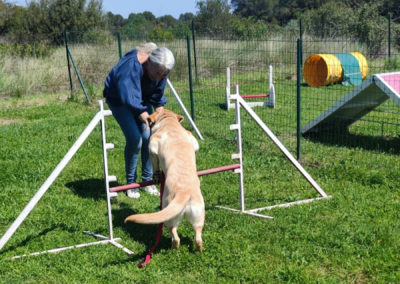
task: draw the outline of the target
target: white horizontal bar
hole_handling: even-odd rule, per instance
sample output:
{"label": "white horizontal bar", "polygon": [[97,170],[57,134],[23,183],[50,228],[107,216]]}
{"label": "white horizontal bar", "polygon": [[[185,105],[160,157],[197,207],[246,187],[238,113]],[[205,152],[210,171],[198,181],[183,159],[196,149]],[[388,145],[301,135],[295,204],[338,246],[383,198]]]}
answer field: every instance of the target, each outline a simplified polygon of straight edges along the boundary
{"label": "white horizontal bar", "polygon": [[230,125],[230,130],[238,130],[240,128],[238,124],[234,124]]}
{"label": "white horizontal bar", "polygon": [[222,206],[215,206],[218,208],[231,211],[237,213],[241,213],[249,215],[266,219],[274,219],[274,217],[270,216],[269,216],[258,214],[251,212],[248,210],[243,211],[226,207]]}
{"label": "white horizontal bar", "polygon": [[117,181],[117,177],[115,176],[108,176],[108,182],[112,182]]}
{"label": "white horizontal bar", "polygon": [[48,250],[47,250],[40,252],[36,252],[28,254],[26,254],[18,256],[11,257],[10,259],[16,259],[24,257],[42,255],[40,254],[57,253],[70,249],[86,247],[101,244],[106,244],[112,242],[109,240],[103,240],[95,242],[87,243],[76,245],[65,247]]}
{"label": "white horizontal bar", "polygon": [[254,212],[258,212],[264,210],[270,210],[276,208],[284,208],[289,207],[295,205],[310,203],[314,201],[331,198],[333,196],[327,196],[325,197],[321,197],[303,200],[297,201],[281,204],[274,205],[261,208],[254,209],[248,210],[247,211],[254,213]]}
{"label": "white horizontal bar", "polygon": [[119,196],[118,195],[118,193],[116,192],[109,192],[109,197],[112,198]]}
{"label": "white horizontal bar", "polygon": [[239,167],[238,169],[234,169],[234,171],[232,171],[236,174],[238,174],[242,173],[241,169]]}
{"label": "white horizontal bar", "polygon": [[231,155],[231,159],[240,159],[241,158],[241,154],[240,153],[236,153]]}
{"label": "white horizontal bar", "polygon": [[268,216],[260,214],[250,212],[247,210],[243,212],[241,212],[248,215],[257,217],[266,219],[270,219],[271,220],[275,218],[271,216]]}
{"label": "white horizontal bar", "polygon": [[103,110],[103,115],[106,116],[111,116],[112,115],[112,111],[110,110]]}
{"label": "white horizontal bar", "polygon": [[263,106],[267,106],[267,102],[246,102],[250,107]]}
{"label": "white horizontal bar", "polygon": [[[109,240],[109,238],[99,234],[93,232],[87,231],[83,231],[83,233],[87,234],[94,237],[105,240]],[[117,239],[113,239],[116,240],[122,240],[119,238],[115,238]]]}
{"label": "white horizontal bar", "polygon": [[113,143],[106,143],[105,146],[106,150],[113,149],[115,148],[113,147],[115,147]]}
{"label": "white horizontal bar", "polygon": [[118,243],[112,240],[110,240],[110,243],[118,248],[122,249],[124,251],[129,255],[133,255],[134,253],[134,252],[125,247]]}
{"label": "white horizontal bar", "polygon": [[111,182],[116,182],[117,181],[117,177],[113,175],[109,176],[108,177],[108,181]]}

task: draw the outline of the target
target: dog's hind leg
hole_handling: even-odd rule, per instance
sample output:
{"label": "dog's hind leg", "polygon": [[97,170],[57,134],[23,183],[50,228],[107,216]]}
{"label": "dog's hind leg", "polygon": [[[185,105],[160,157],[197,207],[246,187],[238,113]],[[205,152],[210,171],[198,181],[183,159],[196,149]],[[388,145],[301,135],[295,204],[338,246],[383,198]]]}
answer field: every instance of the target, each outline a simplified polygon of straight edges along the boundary
{"label": "dog's hind leg", "polygon": [[178,249],[180,245],[180,239],[177,232],[177,226],[173,226],[169,228],[168,228],[172,238],[172,249]]}
{"label": "dog's hind leg", "polygon": [[201,238],[203,226],[196,226],[198,227],[194,227],[195,233],[195,238],[196,250],[201,251],[203,250],[203,245],[202,236]]}
{"label": "dog's hind leg", "polygon": [[191,202],[190,205],[190,211],[187,211],[186,217],[192,225],[195,232],[195,237],[194,239],[196,247],[196,250],[201,251],[203,250],[202,232],[204,225],[205,217],[204,202],[202,197],[201,196],[197,198],[199,200],[196,202]]}
{"label": "dog's hind leg", "polygon": [[157,155],[150,152],[150,157],[153,170],[153,181],[155,184],[159,184],[161,181],[161,173],[158,156]]}

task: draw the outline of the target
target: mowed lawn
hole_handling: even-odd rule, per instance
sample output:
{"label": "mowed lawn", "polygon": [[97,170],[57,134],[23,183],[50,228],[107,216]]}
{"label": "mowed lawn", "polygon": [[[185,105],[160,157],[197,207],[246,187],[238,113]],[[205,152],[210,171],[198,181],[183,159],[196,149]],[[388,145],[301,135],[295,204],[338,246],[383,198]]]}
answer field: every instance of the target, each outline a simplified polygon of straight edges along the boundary
{"label": "mowed lawn", "polygon": [[[20,227],[0,252],[0,283],[287,283],[398,283],[400,279],[400,140],[394,137],[388,147],[352,147],[302,139],[304,153],[300,162],[319,184],[333,198],[307,204],[260,212],[275,218],[268,220],[219,209],[218,205],[239,209],[238,177],[230,171],[202,177],[201,183],[206,205],[206,223],[203,235],[204,249],[202,253],[194,251],[192,227],[185,221],[179,228],[181,246],[179,250],[170,250],[170,237],[165,229],[160,243],[149,265],[144,269],[137,268],[137,263],[154,243],[157,229],[156,225],[123,224],[124,218],[130,214],[154,211],[159,203],[158,198],[144,193],[139,200],[128,199],[122,192],[112,200],[114,235],[122,239],[121,243],[136,253],[131,257],[121,250],[111,245],[102,245],[65,251],[58,254],[48,254],[9,260],[12,256],[95,241],[93,237],[83,233],[85,230],[108,236],[107,210],[105,198],[100,128],[98,126]],[[5,99],[0,102],[0,235],[3,235],[73,144],[98,110],[97,105],[88,106],[82,102],[55,95],[38,95],[19,99]],[[251,119],[243,112],[243,142],[245,177],[246,205],[248,209],[316,197],[318,195]],[[201,141],[197,161],[199,170],[235,163],[230,157],[236,150],[235,134],[229,131],[229,125],[234,122],[234,111],[224,112],[217,104],[197,105],[196,122],[205,139]],[[111,117],[106,119],[107,141],[115,144],[115,149],[109,152],[109,173],[118,177],[118,185],[125,181],[123,156],[124,138],[115,120]],[[173,110],[180,112],[176,105],[171,103]],[[191,129],[186,120],[183,125]]]}

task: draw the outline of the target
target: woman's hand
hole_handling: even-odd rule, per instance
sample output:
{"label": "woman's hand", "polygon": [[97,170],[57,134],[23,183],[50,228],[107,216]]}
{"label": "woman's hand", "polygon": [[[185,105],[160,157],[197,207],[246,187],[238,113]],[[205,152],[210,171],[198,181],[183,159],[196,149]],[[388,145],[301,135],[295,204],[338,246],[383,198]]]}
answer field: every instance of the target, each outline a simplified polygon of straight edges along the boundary
{"label": "woman's hand", "polygon": [[148,112],[146,111],[142,113],[139,115],[139,118],[142,122],[147,123],[147,119],[149,116]]}

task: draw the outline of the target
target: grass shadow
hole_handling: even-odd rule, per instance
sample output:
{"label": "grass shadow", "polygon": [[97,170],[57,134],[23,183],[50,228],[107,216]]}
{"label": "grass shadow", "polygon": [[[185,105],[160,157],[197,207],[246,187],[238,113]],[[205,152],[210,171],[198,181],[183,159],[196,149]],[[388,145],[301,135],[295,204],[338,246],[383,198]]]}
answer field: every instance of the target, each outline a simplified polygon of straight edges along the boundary
{"label": "grass shadow", "polygon": [[321,132],[317,132],[319,133],[309,134],[303,137],[314,142],[321,143],[332,146],[339,146],[351,148],[360,148],[371,151],[376,151],[384,153],[389,153],[399,155],[400,153],[400,137],[398,137],[372,136],[353,134],[346,132],[342,132],[335,135],[327,135],[327,133]]}
{"label": "grass shadow", "polygon": [[[120,209],[113,210],[113,215],[114,219],[113,223],[114,227],[119,227],[123,229],[130,237],[134,241],[140,243],[146,247],[145,253],[141,254],[135,255],[127,260],[122,260],[122,262],[138,261],[143,258],[146,254],[155,244],[158,230],[158,224],[147,225],[145,224],[138,224],[130,222],[124,223],[125,218],[130,215],[140,213],[136,210],[132,209],[131,205],[126,203],[120,203]],[[157,247],[154,253],[156,253],[161,250],[169,250],[171,247],[171,239],[167,230],[165,226],[163,226],[163,234]],[[180,236],[182,245],[191,244],[193,247],[189,248],[193,250],[194,248],[192,240],[191,238],[184,236]]]}
{"label": "grass shadow", "polygon": [[75,229],[71,229],[71,228],[64,224],[56,224],[58,225],[54,225],[49,228],[45,229],[40,232],[36,234],[32,234],[28,235],[25,239],[19,242],[19,243],[7,248],[7,249],[1,251],[0,254],[1,255],[9,251],[12,251],[18,248],[26,246],[30,242],[36,239],[44,236],[53,231],[57,230],[61,230],[66,231],[71,233],[75,233],[76,231]]}
{"label": "grass shadow", "polygon": [[[144,257],[149,249],[153,247],[155,243],[158,229],[158,225],[150,225],[131,223],[133,222],[124,223],[125,218],[130,215],[141,213],[134,209],[131,204],[125,202],[121,202],[118,209],[113,208],[112,212],[113,218],[113,228],[121,227],[130,237],[130,239],[145,246],[147,250],[142,254],[136,254],[128,259],[124,259],[117,263],[108,263],[107,265],[115,265],[127,262],[138,261]],[[85,179],[67,183],[66,186],[72,190],[76,194],[84,198],[91,198],[95,200],[106,200],[106,194],[104,188],[104,180],[100,179]],[[163,234],[157,247],[155,253],[161,250],[169,250],[171,247],[171,239],[165,227],[163,227]],[[184,236],[180,236],[182,245],[190,244],[190,250],[194,250],[193,242],[191,238]]]}
{"label": "grass shadow", "polygon": [[226,103],[219,103],[218,106],[220,109],[226,111],[227,110],[227,106]]}
{"label": "grass shadow", "polygon": [[93,179],[88,179],[73,181],[66,184],[66,187],[70,188],[73,192],[83,198],[91,198],[95,200],[106,199],[106,194],[104,186],[104,180],[102,179],[97,179],[91,178]]}

